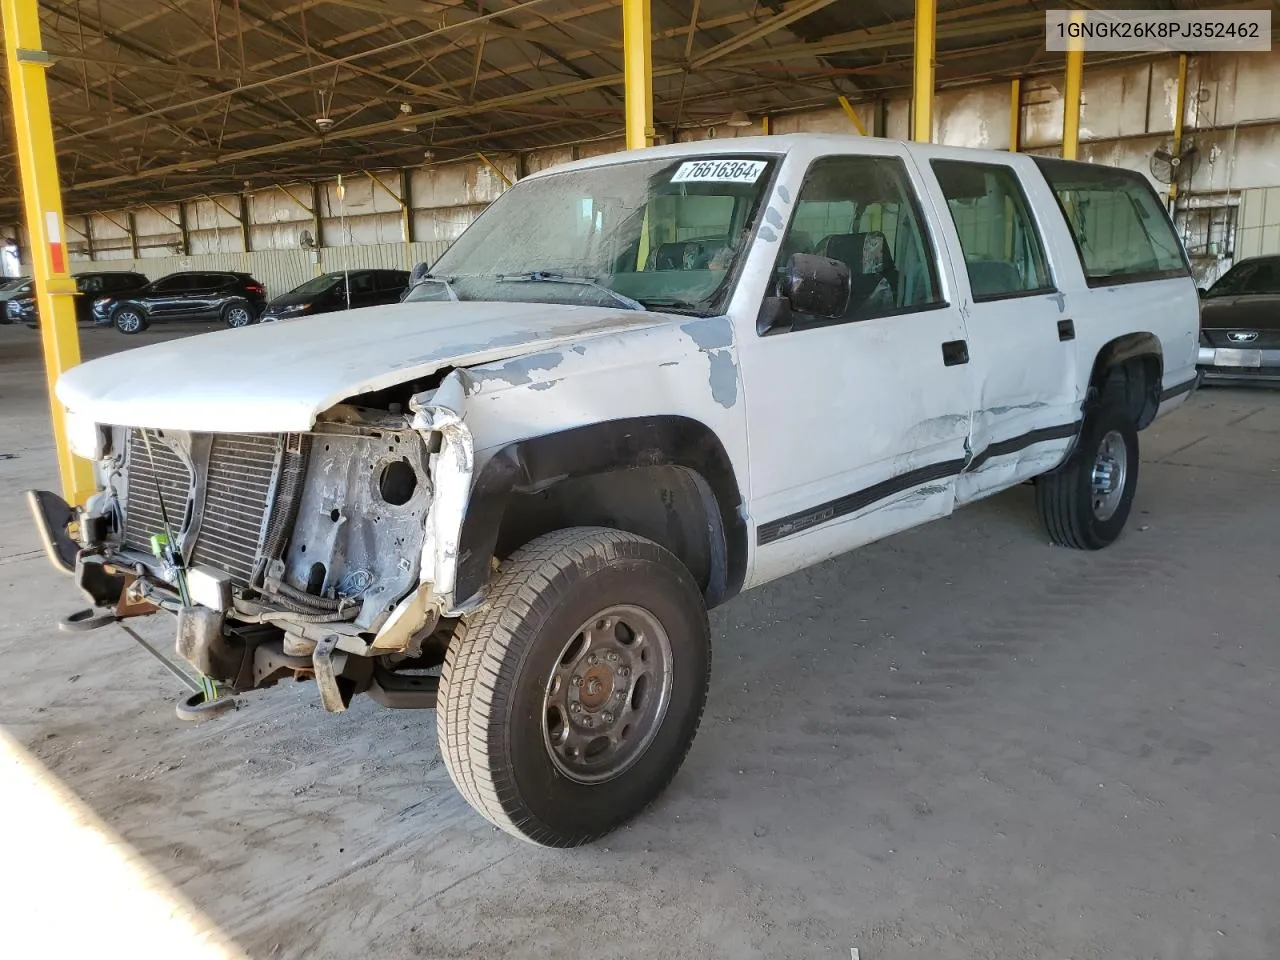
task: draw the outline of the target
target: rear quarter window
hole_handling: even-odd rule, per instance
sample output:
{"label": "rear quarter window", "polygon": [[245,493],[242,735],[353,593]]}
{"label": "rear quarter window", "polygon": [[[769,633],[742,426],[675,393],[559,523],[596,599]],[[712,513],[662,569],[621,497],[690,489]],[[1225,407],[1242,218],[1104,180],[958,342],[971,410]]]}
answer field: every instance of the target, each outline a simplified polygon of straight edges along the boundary
{"label": "rear quarter window", "polygon": [[1134,172],[1091,164],[1036,157],[1036,163],[1052,189],[1073,236],[1087,282],[1091,287],[1191,275],[1181,243],[1162,203],[1144,176]]}

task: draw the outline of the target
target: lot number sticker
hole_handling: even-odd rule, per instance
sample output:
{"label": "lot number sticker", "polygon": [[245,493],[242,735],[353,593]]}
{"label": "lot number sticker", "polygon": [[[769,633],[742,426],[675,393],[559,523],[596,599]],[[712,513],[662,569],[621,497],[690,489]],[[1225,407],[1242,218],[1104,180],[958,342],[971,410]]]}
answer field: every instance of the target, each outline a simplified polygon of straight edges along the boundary
{"label": "lot number sticker", "polygon": [[752,183],[756,182],[766,167],[768,162],[761,160],[744,160],[727,159],[723,160],[703,160],[686,162],[682,164],[671,179],[671,183],[710,182],[723,182]]}

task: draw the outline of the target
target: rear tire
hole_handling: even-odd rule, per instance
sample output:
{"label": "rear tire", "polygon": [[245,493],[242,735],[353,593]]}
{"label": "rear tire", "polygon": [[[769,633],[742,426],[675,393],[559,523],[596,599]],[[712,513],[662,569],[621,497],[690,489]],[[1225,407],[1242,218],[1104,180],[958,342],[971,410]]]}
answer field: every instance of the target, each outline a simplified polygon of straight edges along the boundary
{"label": "rear tire", "polygon": [[113,317],[113,322],[117,329],[122,333],[130,335],[136,334],[145,330],[149,327],[149,322],[146,316],[138,309],[128,307],[117,310]]}
{"label": "rear tire", "polygon": [[1076,549],[1096,550],[1108,546],[1118,538],[1124,527],[1131,509],[1138,477],[1139,455],[1137,430],[1127,411],[1117,404],[1105,403],[1086,418],[1078,443],[1069,460],[1059,469],[1038,479],[1036,486],[1036,505],[1049,536],[1055,544]]}
{"label": "rear tire", "polygon": [[223,321],[229,328],[238,328],[250,325],[255,321],[254,311],[247,303],[231,303],[224,308],[222,314]]}
{"label": "rear tire", "polygon": [[675,556],[654,542],[622,531],[582,527],[557,531],[529,542],[504,563],[494,580],[488,604],[475,616],[464,620],[447,650],[439,691],[437,730],[441,752],[454,783],[472,806],[495,825],[524,840],[547,846],[570,847],[596,839],[638,814],[668,786],[689,750],[705,704],[710,672],[710,638],[703,597],[689,572]]}

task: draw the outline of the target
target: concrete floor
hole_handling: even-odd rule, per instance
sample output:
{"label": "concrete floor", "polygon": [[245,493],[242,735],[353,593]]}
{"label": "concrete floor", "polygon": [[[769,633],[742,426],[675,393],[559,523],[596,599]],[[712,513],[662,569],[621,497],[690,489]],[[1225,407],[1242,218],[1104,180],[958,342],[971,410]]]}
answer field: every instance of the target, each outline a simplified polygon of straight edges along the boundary
{"label": "concrete floor", "polygon": [[[116,629],[72,637],[51,624],[81,601],[40,555],[18,491],[55,482],[35,339],[25,328],[0,328],[0,621],[0,723],[247,953],[256,957],[847,957],[854,946],[865,960],[1008,958],[1280,958],[1280,660],[1275,611],[1280,588],[1280,393],[1206,389],[1143,435],[1142,478],[1128,533],[1112,549],[1092,555],[1051,548],[1038,526],[1027,487],[743,596],[712,615],[717,653],[709,707],[693,751],[669,792],[637,822],[594,847],[563,853],[529,847],[491,829],[455,794],[435,747],[433,714],[386,711],[362,701],[341,718],[324,715],[309,684],[252,694],[235,715],[199,726],[176,722],[174,680]],[[84,335],[90,356],[133,344],[109,329]],[[158,621],[147,632],[167,648],[172,638]],[[138,341],[175,334],[161,327]]]}

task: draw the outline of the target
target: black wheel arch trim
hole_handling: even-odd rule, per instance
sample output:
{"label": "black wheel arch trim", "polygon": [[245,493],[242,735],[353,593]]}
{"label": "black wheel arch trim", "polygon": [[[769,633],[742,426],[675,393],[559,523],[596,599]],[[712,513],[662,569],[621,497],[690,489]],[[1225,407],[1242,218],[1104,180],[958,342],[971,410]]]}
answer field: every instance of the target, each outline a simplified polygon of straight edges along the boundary
{"label": "black wheel arch trim", "polygon": [[1182,383],[1177,384],[1162,391],[1159,399],[1162,404],[1183,394],[1191,392],[1199,386],[1203,375],[1198,373]]}
{"label": "black wheel arch trim", "polygon": [[[711,608],[738,594],[745,579],[747,558],[747,527],[743,516],[741,488],[726,450],[714,430],[699,421],[674,414],[599,422],[513,442],[499,449],[480,470],[473,483],[461,530],[454,596],[470,599],[486,584],[509,498],[516,492],[532,492],[563,480],[630,468],[652,466],[681,466],[696,472],[706,482],[718,508],[712,546],[713,557],[723,560],[719,570],[714,570],[704,599]],[[723,541],[723,554],[719,554],[718,538]]]}

